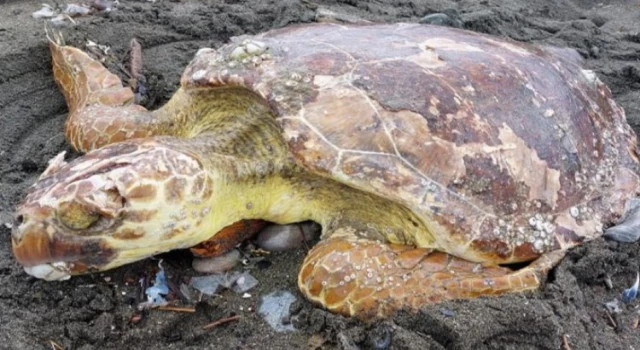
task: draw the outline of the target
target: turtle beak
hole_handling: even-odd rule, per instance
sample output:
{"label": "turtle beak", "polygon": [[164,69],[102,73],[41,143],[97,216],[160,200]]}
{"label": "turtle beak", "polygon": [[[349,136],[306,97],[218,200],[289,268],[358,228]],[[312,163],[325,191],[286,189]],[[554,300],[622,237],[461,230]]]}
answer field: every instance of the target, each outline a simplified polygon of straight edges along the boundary
{"label": "turtle beak", "polygon": [[104,241],[99,238],[66,235],[58,232],[54,226],[32,220],[24,215],[18,215],[12,229],[12,245],[13,253],[17,261],[24,266],[27,273],[36,277],[49,280],[65,279],[72,275],[79,274],[97,269],[108,264],[115,256],[113,250],[109,249]]}
{"label": "turtle beak", "polygon": [[22,226],[17,228],[14,226],[12,233],[12,246],[14,255],[18,261],[25,266],[31,266],[51,261],[52,257],[49,237],[45,232],[41,232],[30,230],[25,230]]}

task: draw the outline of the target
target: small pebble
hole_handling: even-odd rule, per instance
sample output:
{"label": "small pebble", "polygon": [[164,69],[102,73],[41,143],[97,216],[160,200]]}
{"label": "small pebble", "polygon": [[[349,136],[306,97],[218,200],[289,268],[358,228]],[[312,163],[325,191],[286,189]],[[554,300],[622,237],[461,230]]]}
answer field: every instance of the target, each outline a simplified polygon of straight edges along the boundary
{"label": "small pebble", "polygon": [[447,317],[451,317],[455,316],[455,313],[449,309],[441,308],[440,311],[443,315]]}
{"label": "small pebble", "polygon": [[321,229],[318,224],[311,222],[304,222],[304,223],[284,225],[271,225],[260,231],[256,239],[257,246],[265,250],[272,251],[286,251],[296,249],[302,247],[305,241],[311,240],[315,238],[319,235]]}
{"label": "small pebble", "polygon": [[200,273],[204,273],[208,274],[215,273],[223,273],[232,269],[240,262],[241,258],[241,253],[236,249],[234,249],[223,255],[211,258],[195,258],[192,262],[192,268],[196,271]]}
{"label": "small pebble", "polygon": [[596,15],[590,19],[597,27],[600,27],[607,23],[608,19],[605,17],[601,15]]}
{"label": "small pebble", "polygon": [[613,289],[613,284],[610,276],[607,274],[604,279],[604,282],[607,288],[609,289]]}
{"label": "small pebble", "polygon": [[424,24],[442,25],[446,25],[451,22],[451,18],[445,14],[441,13],[434,13],[436,14],[432,14],[425,16],[419,20],[419,23]]}
{"label": "small pebble", "polygon": [[462,21],[458,17],[457,11],[450,9],[442,13],[435,13],[427,15],[421,18],[418,22],[422,24],[426,24],[444,26],[458,28],[462,27]]}
{"label": "small pebble", "polygon": [[113,9],[114,3],[113,1],[109,0],[95,0],[91,5],[93,8],[99,11],[110,11]]}
{"label": "small pebble", "polygon": [[316,9],[315,18],[316,22],[341,23],[361,24],[372,23],[369,21],[356,16],[344,13],[337,13],[325,8],[320,7]]}

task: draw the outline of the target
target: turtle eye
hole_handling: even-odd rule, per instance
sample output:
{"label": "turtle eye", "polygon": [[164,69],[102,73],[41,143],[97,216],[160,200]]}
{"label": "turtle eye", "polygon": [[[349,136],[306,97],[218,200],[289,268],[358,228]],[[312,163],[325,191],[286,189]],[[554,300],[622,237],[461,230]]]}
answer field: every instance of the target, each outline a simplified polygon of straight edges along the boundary
{"label": "turtle eye", "polygon": [[87,206],[76,201],[62,203],[58,208],[57,213],[58,220],[67,227],[73,230],[81,230],[89,228],[101,218],[101,216],[98,212],[90,210]]}

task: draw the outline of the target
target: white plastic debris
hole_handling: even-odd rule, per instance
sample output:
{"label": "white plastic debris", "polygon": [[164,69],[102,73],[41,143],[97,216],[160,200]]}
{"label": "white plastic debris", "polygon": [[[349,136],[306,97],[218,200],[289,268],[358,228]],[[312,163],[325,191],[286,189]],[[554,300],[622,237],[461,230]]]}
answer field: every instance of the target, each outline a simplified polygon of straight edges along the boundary
{"label": "white plastic debris", "polygon": [[90,49],[96,49],[101,51],[104,55],[108,55],[110,51],[110,47],[106,45],[99,44],[91,40],[87,40],[86,47]]}
{"label": "white plastic debris", "polygon": [[244,272],[238,277],[233,286],[233,290],[237,293],[244,293],[248,291],[258,285],[258,280],[251,275],[247,272]]}
{"label": "white plastic debris", "polygon": [[288,291],[275,291],[262,297],[262,302],[258,311],[275,331],[281,332],[290,331],[296,330],[290,322],[283,322],[286,320],[290,319],[290,305],[297,299],[294,295]]}
{"label": "white plastic debris", "polygon": [[213,295],[219,292],[221,288],[233,289],[238,294],[244,293],[253,288],[258,284],[257,280],[247,272],[232,272],[234,273],[220,274],[214,274],[206,276],[193,277],[190,282],[190,286],[207,295]]}
{"label": "white plastic debris", "polygon": [[618,299],[615,299],[611,301],[606,303],[605,304],[606,309],[611,313],[616,314],[621,312],[622,311],[620,305],[620,303]]}
{"label": "white plastic debris", "polygon": [[64,9],[63,13],[73,17],[82,16],[84,16],[90,14],[91,9],[87,7],[82,5],[72,4],[67,4],[66,8]]}
{"label": "white plastic debris", "polygon": [[75,23],[75,21],[69,16],[65,14],[60,14],[55,17],[49,20],[55,26],[64,26],[67,20],[68,21],[72,23]]}
{"label": "white plastic debris", "polygon": [[39,10],[35,12],[32,13],[32,17],[35,19],[48,18],[52,18],[58,15],[54,9],[50,6],[46,4],[43,4],[43,7]]}
{"label": "white plastic debris", "polygon": [[206,276],[196,277],[191,278],[191,286],[196,289],[207,295],[212,295],[217,293],[220,287],[227,288],[231,288],[236,281],[240,277],[240,273],[236,272],[229,274],[214,274]]}

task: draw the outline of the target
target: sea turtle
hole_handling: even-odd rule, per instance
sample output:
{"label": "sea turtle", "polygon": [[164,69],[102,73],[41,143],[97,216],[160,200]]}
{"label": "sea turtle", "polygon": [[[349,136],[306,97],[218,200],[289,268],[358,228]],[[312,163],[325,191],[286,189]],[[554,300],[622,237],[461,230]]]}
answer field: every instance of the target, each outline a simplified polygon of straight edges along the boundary
{"label": "sea turtle", "polygon": [[[181,77],[181,86],[164,107],[152,112],[132,103],[134,93],[96,61],[78,49],[64,45],[59,36],[49,35],[54,75],[69,105],[66,137],[77,150],[88,153],[68,163],[56,156],[17,208],[12,235],[13,253],[29,274],[44,279],[64,279],[72,275],[110,269],[169,250],[193,247],[204,241],[235,243],[247,235],[237,233],[259,220],[282,224],[311,220],[323,225],[321,241],[308,252],[297,282],[306,298],[332,311],[365,319],[383,317],[400,308],[416,309],[427,303],[536,289],[568,248],[606,234],[619,241],[637,240],[638,158],[635,135],[608,89],[593,72],[582,68],[581,58],[574,50],[528,44],[458,29],[409,23],[352,25],[317,23],[294,25],[251,36],[240,36],[218,49],[200,49]],[[517,269],[502,265],[532,261],[528,266]]]}

